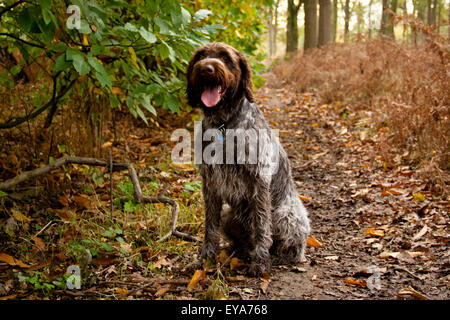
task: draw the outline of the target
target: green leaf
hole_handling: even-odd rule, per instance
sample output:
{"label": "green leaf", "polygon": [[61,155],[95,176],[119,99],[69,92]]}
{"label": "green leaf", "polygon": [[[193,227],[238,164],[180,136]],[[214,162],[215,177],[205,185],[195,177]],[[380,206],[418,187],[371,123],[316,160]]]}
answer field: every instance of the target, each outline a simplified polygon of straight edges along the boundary
{"label": "green leaf", "polygon": [[72,66],[72,62],[66,60],[66,53],[63,53],[57,58],[54,65],[54,69],[55,73],[61,71],[67,70],[68,69]]}
{"label": "green leaf", "polygon": [[110,88],[112,87],[112,83],[108,73],[104,67],[101,63],[91,56],[88,56],[87,60],[88,60],[89,65],[93,68],[94,68],[95,72],[94,72],[98,81],[99,81],[102,87],[106,86]]}
{"label": "green leaf", "polygon": [[180,109],[180,103],[176,96],[172,95],[174,94],[168,94],[164,102],[164,107],[168,109],[173,112],[178,112]]}
{"label": "green leaf", "polygon": [[189,11],[183,7],[181,7],[181,17],[182,25],[184,26],[188,26],[190,24],[191,20],[191,15]]}
{"label": "green leaf", "polygon": [[157,115],[157,113],[154,107],[151,105],[150,101],[150,97],[148,96],[144,96],[141,101],[145,109],[152,113],[152,114]]}
{"label": "green leaf", "polygon": [[74,56],[73,61],[73,65],[75,69],[79,74],[81,76],[85,75],[85,74],[89,73],[90,69],[89,65],[86,62],[83,56]]}
{"label": "green leaf", "polygon": [[210,15],[212,14],[212,12],[211,10],[203,9],[199,9],[194,15],[194,22],[198,22],[206,18]]}
{"label": "green leaf", "polygon": [[156,36],[151,32],[147,30],[143,27],[142,26],[139,30],[140,35],[148,42],[151,43],[155,43],[157,40]]}
{"label": "green leaf", "polygon": [[166,22],[162,19],[158,17],[154,19],[154,21],[159,28],[160,29],[160,33],[164,35],[171,35],[175,34],[170,30],[170,28]]}
{"label": "green leaf", "polygon": [[106,231],[101,234],[102,236],[107,238],[111,238],[115,237],[115,233],[110,230],[108,230]]}
{"label": "green leaf", "polygon": [[19,25],[24,32],[28,32],[30,31],[33,20],[28,9],[29,8],[24,8],[20,13],[18,17],[18,19]]}
{"label": "green leaf", "polygon": [[69,47],[66,51],[66,60],[69,61],[73,61],[73,65],[75,69],[80,75],[81,76],[86,74],[91,70],[87,62],[86,64],[85,56],[83,53],[77,50],[70,48]]}
{"label": "green leaf", "polygon": [[132,24],[128,22],[127,22],[124,27],[124,29],[132,32],[139,32],[139,30]]}
{"label": "green leaf", "polygon": [[161,58],[162,59],[164,60],[168,58],[172,61],[176,60],[175,59],[175,53],[173,49],[164,41],[161,38],[161,43],[158,47],[159,54]]}

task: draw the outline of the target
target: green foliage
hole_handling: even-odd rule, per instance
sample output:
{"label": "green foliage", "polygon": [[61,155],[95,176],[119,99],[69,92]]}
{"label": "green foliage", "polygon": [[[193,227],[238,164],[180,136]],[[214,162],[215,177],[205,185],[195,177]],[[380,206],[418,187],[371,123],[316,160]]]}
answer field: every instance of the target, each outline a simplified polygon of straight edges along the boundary
{"label": "green foliage", "polygon": [[[175,0],[153,0],[128,2],[121,0],[108,1],[82,0],[74,0],[68,10],[64,2],[43,1],[23,3],[4,13],[0,25],[0,38],[9,51],[19,50],[23,58],[23,64],[19,69],[16,67],[9,70],[10,76],[19,73],[21,67],[34,61],[39,57],[47,56],[49,65],[46,70],[53,79],[58,81],[57,89],[76,79],[82,84],[77,87],[79,96],[86,96],[91,93],[107,97],[112,108],[127,107],[132,114],[146,121],[146,112],[156,114],[156,109],[160,107],[175,112],[179,111],[184,94],[184,69],[194,49],[210,39],[211,34],[221,27],[216,25],[205,25],[204,20],[210,12],[203,10],[196,12]],[[10,77],[2,72],[0,80],[4,86],[8,82]],[[5,6],[13,5],[15,1],[4,1]]]}
{"label": "green foliage", "polygon": [[214,41],[221,41],[229,44],[246,54],[252,66],[254,73],[253,81],[257,87],[263,85],[263,79],[259,74],[265,68],[261,62],[264,58],[264,54],[258,53],[258,49],[261,39],[261,35],[266,28],[268,8],[273,4],[273,0],[240,1],[232,0],[203,0],[200,7],[207,8],[212,8],[212,14],[207,19],[208,22],[224,26],[224,28],[219,30],[211,36]]}
{"label": "green foliage", "polygon": [[56,289],[66,289],[66,282],[70,275],[71,274],[65,274],[52,280],[47,275],[42,272],[38,271],[27,271],[24,275],[19,271],[18,276],[19,281],[31,284],[35,288],[33,289],[41,290],[45,293],[48,294],[51,290]]}
{"label": "green foliage", "polygon": [[0,26],[1,50],[7,49],[10,54],[20,51],[22,62],[0,72],[0,85],[13,86],[12,77],[34,62],[38,62],[42,69],[39,76],[52,81],[54,86],[47,86],[48,103],[36,101],[36,115],[51,106],[52,99],[59,103],[67,95],[68,90],[77,90],[77,96],[85,97],[86,101],[94,96],[106,98],[112,108],[126,108],[136,117],[140,117],[146,122],[149,114],[156,114],[158,108],[179,112],[184,101],[184,74],[187,63],[193,51],[203,43],[214,40],[227,42],[249,55],[257,74],[262,65],[258,61],[260,57],[254,57],[264,26],[263,8],[271,4],[272,0],[260,0],[249,3],[244,3],[231,0],[221,1],[196,1],[195,6],[174,0],[139,0],[135,1],[113,0],[73,0],[68,8],[64,1],[23,2],[17,5],[17,1],[7,0],[2,2],[3,7],[12,6],[10,10],[2,12]]}

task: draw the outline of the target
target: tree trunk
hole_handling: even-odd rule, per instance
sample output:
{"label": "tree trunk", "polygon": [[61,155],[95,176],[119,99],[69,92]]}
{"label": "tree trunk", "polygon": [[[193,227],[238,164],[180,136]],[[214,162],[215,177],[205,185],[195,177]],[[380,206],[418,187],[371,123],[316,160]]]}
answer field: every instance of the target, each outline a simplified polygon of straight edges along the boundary
{"label": "tree trunk", "polygon": [[422,0],[415,0],[417,1],[413,1],[414,6],[417,13],[417,17],[424,22],[425,22],[425,10],[426,12],[425,2]]}
{"label": "tree trunk", "polygon": [[318,42],[317,31],[317,0],[304,0],[305,24],[305,33],[304,50],[317,47]]}
{"label": "tree trunk", "polygon": [[[393,19],[394,17],[392,13],[388,13],[387,16],[388,21],[387,22],[387,35],[391,36],[391,37],[395,38],[394,31],[394,26]],[[390,0],[390,9],[395,15],[397,8],[398,4],[398,0]]]}
{"label": "tree trunk", "polygon": [[331,41],[331,1],[329,0],[319,0],[320,7],[319,16],[319,26],[318,45],[321,46]]}
{"label": "tree trunk", "polygon": [[436,12],[437,0],[428,0],[427,3],[427,11],[428,9],[427,16],[427,23],[428,25],[432,25],[436,24]]}
{"label": "tree trunk", "polygon": [[274,16],[273,29],[273,36],[272,41],[273,55],[276,55],[277,51],[277,42],[278,24],[278,12],[279,4],[280,0],[277,0],[275,6]]}
{"label": "tree trunk", "polygon": [[275,28],[273,20],[274,20],[274,11],[272,7],[269,8],[268,27],[268,55],[270,59],[273,55],[274,56],[276,49],[274,46]]}
{"label": "tree trunk", "polygon": [[347,41],[349,36],[349,24],[351,16],[350,4],[350,0],[345,0],[344,11],[344,41]]}
{"label": "tree trunk", "polygon": [[373,0],[371,0],[369,1],[368,16],[368,38],[371,39],[372,35],[372,8]]}
{"label": "tree trunk", "polygon": [[386,35],[391,35],[392,30],[390,29],[389,28],[390,18],[391,16],[388,11],[390,8],[390,0],[382,0],[382,15],[381,19],[380,30],[381,34]]}
{"label": "tree trunk", "polygon": [[338,9],[338,2],[337,0],[333,0],[332,20],[332,41],[336,43],[337,29]]}
{"label": "tree trunk", "polygon": [[297,19],[298,11],[301,5],[302,1],[299,0],[298,4],[296,5],[294,0],[288,0],[287,16],[288,16],[287,20],[286,49],[286,54],[292,53],[297,51],[298,47],[298,24]]}

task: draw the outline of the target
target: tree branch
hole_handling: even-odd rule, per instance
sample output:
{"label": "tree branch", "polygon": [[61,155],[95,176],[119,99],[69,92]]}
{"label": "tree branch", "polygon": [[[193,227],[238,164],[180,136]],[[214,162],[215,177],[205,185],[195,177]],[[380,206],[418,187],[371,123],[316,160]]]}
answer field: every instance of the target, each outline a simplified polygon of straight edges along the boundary
{"label": "tree branch", "polygon": [[0,19],[1,17],[1,16],[10,10],[19,5],[22,3],[26,2],[25,0],[22,0],[18,1],[14,3],[9,6],[3,8],[0,12]]}
{"label": "tree branch", "polygon": [[37,47],[43,49],[45,49],[45,46],[35,43],[26,41],[22,39],[21,38],[14,35],[7,33],[2,33],[4,32],[0,33],[0,36],[6,36],[12,38],[25,44],[30,46]]}
{"label": "tree branch", "polygon": [[[155,197],[148,197],[143,195],[137,174],[132,164],[126,163],[116,163],[105,160],[101,160],[93,158],[64,156],[64,157],[58,159],[46,166],[25,172],[11,179],[1,182],[0,183],[0,190],[7,190],[24,181],[47,173],[66,164],[82,164],[94,166],[100,166],[108,168],[112,171],[120,169],[121,170],[129,170],[129,175],[133,185],[135,198],[138,203],[161,203],[170,205],[172,207],[170,231],[158,240],[160,242],[166,240],[172,235],[187,240],[194,241],[198,241],[198,239],[188,234],[177,231],[176,228],[177,221],[180,208],[177,202],[162,195]],[[112,180],[112,172],[110,178]]]}

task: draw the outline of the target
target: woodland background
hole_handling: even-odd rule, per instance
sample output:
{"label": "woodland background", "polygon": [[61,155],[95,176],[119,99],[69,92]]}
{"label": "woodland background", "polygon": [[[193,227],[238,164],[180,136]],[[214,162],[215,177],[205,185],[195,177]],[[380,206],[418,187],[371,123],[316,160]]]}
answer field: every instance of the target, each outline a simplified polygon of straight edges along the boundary
{"label": "woodland background", "polygon": [[[364,129],[356,133],[359,139],[370,144],[372,162],[384,173],[407,167],[414,171],[414,177],[423,182],[421,189],[410,192],[410,200],[422,206],[437,202],[443,209],[442,217],[448,220],[450,160],[449,2],[442,0],[300,0],[213,1],[135,0],[14,1],[4,0],[0,2],[0,239],[0,298],[66,297],[67,266],[75,264],[82,267],[83,285],[97,288],[92,295],[107,298],[131,298],[136,291],[108,283],[105,276],[140,272],[139,276],[166,276],[151,293],[151,298],[165,297],[167,293],[183,295],[185,291],[162,286],[172,276],[177,262],[181,264],[199,244],[171,236],[174,208],[178,208],[178,231],[201,238],[203,217],[200,181],[192,164],[173,164],[170,159],[171,148],[170,133],[177,128],[189,128],[202,116],[187,105],[185,93],[185,69],[192,52],[204,42],[223,41],[244,52],[252,64],[255,88],[284,88],[288,101],[308,101],[319,110],[331,108],[341,122],[349,121]],[[218,270],[200,297],[215,298],[229,296],[229,279]],[[145,204],[136,197],[136,185],[132,175],[107,169],[113,163],[132,164],[137,168],[144,194],[155,204]],[[81,161],[51,167],[48,172],[18,181],[14,177],[56,163],[60,157],[89,157],[103,162],[96,166]],[[226,254],[223,261],[236,271],[242,263]],[[206,274],[200,273],[184,284],[192,284],[190,294],[199,281],[206,281]],[[324,147],[317,145],[308,150],[319,151]],[[277,106],[269,112],[284,113]],[[397,191],[382,189],[393,197]],[[295,120],[281,116],[287,124]]]}

